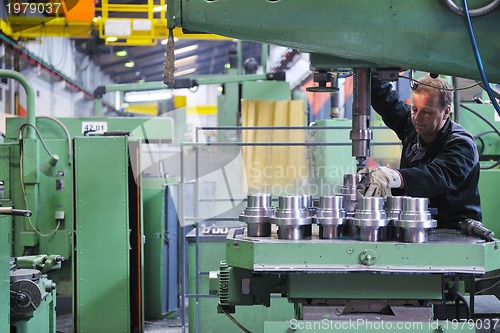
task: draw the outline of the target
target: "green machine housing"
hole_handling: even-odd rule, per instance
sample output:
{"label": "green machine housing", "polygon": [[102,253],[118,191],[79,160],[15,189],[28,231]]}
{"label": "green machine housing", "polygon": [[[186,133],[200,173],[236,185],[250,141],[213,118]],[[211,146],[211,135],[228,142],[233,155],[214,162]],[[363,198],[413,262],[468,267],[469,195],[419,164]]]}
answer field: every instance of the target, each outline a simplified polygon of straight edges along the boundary
{"label": "green machine housing", "polygon": [[[5,184],[3,195],[14,207],[28,209],[33,212],[32,218],[1,217],[1,247],[9,250],[1,252],[2,263],[8,267],[5,257],[6,253],[16,257],[44,253],[55,253],[63,256],[66,260],[59,271],[50,273],[50,277],[57,285],[58,309],[70,308],[73,314],[74,332],[108,332],[113,331],[128,332],[144,330],[144,302],[150,297],[144,294],[144,276],[165,274],[161,271],[163,256],[145,266],[143,256],[150,256],[154,242],[146,242],[144,222],[151,218],[143,209],[142,166],[142,150],[145,143],[171,143],[173,128],[172,118],[60,118],[38,117],[35,123],[43,142],[52,153],[59,156],[51,177],[39,172],[35,161],[45,162],[49,156],[45,154],[40,137],[19,139],[20,128],[26,121],[21,118],[12,118],[7,120],[6,140],[0,146],[0,178]],[[2,274],[0,293],[6,293],[8,289]],[[151,291],[151,299],[161,297]],[[160,184],[167,179],[157,179]]]}

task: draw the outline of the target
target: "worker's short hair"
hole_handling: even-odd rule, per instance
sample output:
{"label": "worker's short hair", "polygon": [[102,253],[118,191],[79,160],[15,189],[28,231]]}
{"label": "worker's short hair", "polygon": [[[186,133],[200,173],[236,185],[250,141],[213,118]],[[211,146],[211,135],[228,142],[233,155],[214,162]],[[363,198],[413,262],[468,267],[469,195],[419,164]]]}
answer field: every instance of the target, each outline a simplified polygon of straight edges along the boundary
{"label": "worker's short hair", "polygon": [[414,91],[414,93],[425,93],[439,98],[441,108],[445,108],[451,106],[452,100],[452,89],[450,84],[445,80],[439,77],[433,78],[430,76],[426,76],[423,78],[418,80],[419,82],[417,87]]}

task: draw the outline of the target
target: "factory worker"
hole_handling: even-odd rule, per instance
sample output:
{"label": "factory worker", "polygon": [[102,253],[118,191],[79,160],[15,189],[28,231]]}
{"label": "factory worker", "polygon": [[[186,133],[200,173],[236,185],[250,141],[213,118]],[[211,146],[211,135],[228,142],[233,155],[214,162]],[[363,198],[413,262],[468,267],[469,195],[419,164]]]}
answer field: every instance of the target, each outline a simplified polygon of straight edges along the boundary
{"label": "factory worker", "polygon": [[427,77],[421,79],[413,93],[411,106],[404,104],[390,83],[372,78],[372,106],[377,113],[381,115],[384,123],[396,133],[403,145],[399,169],[381,167],[359,171],[369,173],[370,182],[365,196],[386,196],[391,190],[393,195],[401,195],[429,198],[429,207],[437,208],[438,228],[459,228],[459,222],[467,218],[481,221],[482,217],[478,187],[480,171],[479,159],[474,137],[463,128],[450,119],[450,111],[452,100],[452,92],[449,84],[444,79]]}

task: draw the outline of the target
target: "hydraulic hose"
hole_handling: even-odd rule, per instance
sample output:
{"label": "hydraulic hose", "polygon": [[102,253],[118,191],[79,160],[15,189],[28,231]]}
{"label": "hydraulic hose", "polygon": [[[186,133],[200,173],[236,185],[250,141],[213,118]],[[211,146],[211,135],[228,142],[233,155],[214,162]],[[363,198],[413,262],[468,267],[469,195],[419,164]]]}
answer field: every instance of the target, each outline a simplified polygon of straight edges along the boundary
{"label": "hydraulic hose", "polygon": [[[489,13],[497,8],[500,4],[500,0],[493,0],[493,1],[486,5],[480,8],[471,10],[469,12],[470,17],[475,17],[482,16]],[[459,7],[455,4],[453,0],[442,0],[443,3],[454,13],[461,16],[464,16],[464,9]]]}
{"label": "hydraulic hose", "polygon": [[467,0],[463,0],[464,10],[466,22],[473,49],[474,54],[478,68],[480,74],[487,93],[495,109],[500,117],[500,108],[493,93],[488,80],[486,76],[481,58],[476,41],[473,30],[467,3]]}

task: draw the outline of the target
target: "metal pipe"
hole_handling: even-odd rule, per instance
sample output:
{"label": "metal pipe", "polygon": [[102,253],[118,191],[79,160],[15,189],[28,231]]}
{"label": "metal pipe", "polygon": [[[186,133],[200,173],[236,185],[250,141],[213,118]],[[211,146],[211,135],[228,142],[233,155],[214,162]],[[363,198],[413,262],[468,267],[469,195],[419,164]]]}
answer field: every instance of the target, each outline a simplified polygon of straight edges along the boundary
{"label": "metal pipe", "polygon": [[[181,310],[180,308],[181,315],[181,319],[182,333],[186,333],[186,288],[187,284],[186,279],[186,267],[187,263],[186,254],[186,235],[184,221],[185,223],[184,208],[184,154],[181,154],[180,165],[180,180],[178,198],[178,209],[180,232],[179,231],[180,244],[179,248],[181,264],[180,267],[180,280]],[[184,145],[182,142],[180,145],[181,152],[184,151]]]}
{"label": "metal pipe", "polygon": [[[27,98],[27,111],[26,122],[34,127],[35,127],[36,123],[35,116],[35,93],[33,87],[29,81],[20,73],[15,71],[9,70],[0,70],[0,77],[12,78],[19,82],[25,90]],[[35,134],[34,129],[29,125],[27,131],[27,137],[31,139],[35,139]]]}

